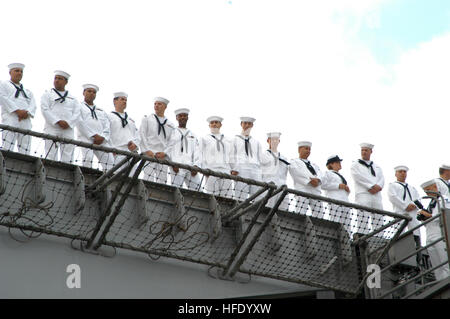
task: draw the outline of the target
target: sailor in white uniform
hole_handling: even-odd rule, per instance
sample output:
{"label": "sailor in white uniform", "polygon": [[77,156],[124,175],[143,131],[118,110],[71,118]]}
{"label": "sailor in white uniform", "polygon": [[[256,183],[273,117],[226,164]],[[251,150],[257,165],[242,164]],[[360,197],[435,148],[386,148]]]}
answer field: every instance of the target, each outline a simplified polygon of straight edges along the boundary
{"label": "sailor in white uniform", "polygon": [[[201,165],[201,149],[199,140],[193,132],[186,127],[189,117],[190,110],[186,108],[181,108],[174,111],[179,124],[178,126],[171,135],[167,152],[171,160],[171,161],[188,165],[200,167]],[[184,169],[175,166],[169,168],[169,172],[172,184],[177,187],[182,187],[184,183],[189,189],[200,191],[201,181],[197,172]]]}
{"label": "sailor in white uniform", "polygon": [[[289,172],[293,179],[295,189],[301,191],[317,195],[321,195],[322,174],[318,165],[309,161],[308,158],[310,156],[312,143],[308,141],[301,141],[297,143],[298,147],[299,157],[290,161]],[[306,214],[309,206],[313,217],[322,218],[324,217],[324,210],[321,202],[313,199],[297,196],[297,204],[296,211],[301,214]]]}
{"label": "sailor in white uniform", "polygon": [[[32,127],[31,119],[34,117],[36,109],[36,103],[32,92],[24,87],[21,83],[23,75],[24,64],[18,63],[13,63],[8,65],[10,77],[9,81],[0,82],[0,102],[2,118],[2,123],[14,127],[25,129],[31,129]],[[3,142],[2,149],[13,151],[16,143],[19,153],[30,154],[31,136],[25,135],[9,131],[2,131],[2,138]]]}
{"label": "sailor in white uniform", "polygon": [[[427,248],[431,261],[432,267],[435,267],[447,260],[447,263],[435,270],[434,273],[437,280],[447,279],[450,275],[448,260],[448,254],[447,254],[445,241],[439,241],[439,242]],[[422,184],[421,186],[428,196],[435,198],[430,203],[427,208],[418,212],[427,219],[440,213],[437,201],[441,204],[441,199],[436,199],[436,194],[430,192],[438,192],[437,180],[433,179]],[[441,226],[441,218],[438,218],[425,225],[426,229],[426,241],[427,245],[443,236],[443,230]],[[448,210],[450,207],[450,199],[446,196],[444,196],[445,206]]]}
{"label": "sailor in white uniform", "polygon": [[[96,106],[94,102],[97,93],[99,89],[97,85],[91,84],[84,84],[83,89],[84,103],[81,104],[81,119],[77,126],[77,136],[79,140],[84,142],[102,146],[111,147],[110,140],[110,122],[106,113],[106,112]],[[82,165],[88,167],[92,167],[92,163],[94,154],[105,171],[110,169],[114,164],[114,157],[111,153],[85,148],[81,148],[82,158]]]}
{"label": "sailor in white uniform", "polygon": [[[280,142],[281,132],[271,132],[267,134],[267,142],[270,148],[261,154],[261,158],[262,180],[266,182],[274,182],[278,186],[286,185],[287,175],[290,163],[287,159],[278,152],[278,146]],[[290,197],[286,196],[279,207],[280,210],[288,210],[289,206],[289,198]],[[281,193],[270,198],[267,205],[269,207],[273,207],[281,194]]]}
{"label": "sailor in white uniform", "polygon": [[[140,140],[137,128],[135,122],[128,114],[125,110],[127,106],[128,94],[124,92],[115,92],[113,100],[115,111],[107,114],[110,124],[110,140],[112,147],[121,150],[131,152],[138,152]],[[114,160],[115,158],[114,166],[125,158],[125,155],[120,155],[116,154]],[[132,176],[134,169],[130,173]]]}
{"label": "sailor in white uniform", "polygon": [[[233,149],[232,148],[231,160],[232,174],[246,178],[261,181],[262,177],[261,166],[260,168],[262,150],[260,142],[250,136],[251,131],[255,118],[249,117],[240,117],[242,130],[241,134],[235,136],[232,141]],[[257,186],[248,184],[241,182],[235,182],[235,193],[234,195],[237,200],[243,201],[250,195],[254,194],[260,188]]]}
{"label": "sailor in white uniform", "polygon": [[[41,110],[45,120],[44,133],[46,133],[60,137],[74,139],[74,129],[80,119],[80,104],[65,88],[70,77],[69,73],[62,71],[56,70],[54,80],[54,88],[45,92],[41,98]],[[49,140],[45,140],[45,148],[46,158],[53,160],[57,160],[59,149],[60,161],[70,163],[73,159],[73,155],[75,146],[72,144],[63,144]]]}
{"label": "sailor in white uniform", "polygon": [[440,177],[436,180],[438,189],[441,194],[450,198],[450,165],[449,165],[444,164],[439,167],[439,173]]}
{"label": "sailor in white uniform", "polygon": [[[139,131],[141,142],[141,148],[143,153],[150,157],[154,157],[158,159],[170,159],[167,154],[168,143],[175,128],[175,125],[165,117],[165,111],[170,101],[162,97],[156,97],[154,100],[154,107],[155,113],[144,117],[142,120]],[[144,179],[147,180],[165,184],[167,181],[167,173],[168,169],[167,165],[150,162],[144,166]]]}
{"label": "sailor in white uniform", "polygon": [[[349,201],[349,197],[350,189],[347,181],[344,176],[339,173],[342,168],[341,161],[343,160],[337,155],[333,155],[327,158],[326,166],[328,170],[323,175],[321,188],[325,191],[325,196],[334,199],[347,202]],[[351,231],[351,209],[348,207],[337,205],[332,203],[328,203],[330,214],[330,220],[336,222],[341,223],[349,234]]]}
{"label": "sailor in white uniform", "polygon": [[[222,126],[223,118],[219,116],[209,116],[207,119],[211,133],[201,138],[202,161],[201,168],[208,169],[222,173],[231,174],[231,168],[230,161],[232,146],[232,141],[219,132]],[[224,179],[213,176],[206,176],[205,188],[206,192],[211,193],[218,196],[232,198],[233,192],[232,180],[228,179]]]}
{"label": "sailor in white uniform", "polygon": [[[383,210],[381,190],[384,188],[384,176],[381,168],[372,161],[370,159],[374,145],[369,143],[361,143],[361,159],[352,163],[351,170],[351,174],[355,184],[355,203],[368,207]],[[372,219],[372,229],[375,230],[383,225],[383,215],[369,213],[365,211],[358,211],[357,216],[357,232],[360,233],[365,234],[369,233],[369,215]]]}
{"label": "sailor in white uniform", "polygon": [[[406,166],[403,165],[394,167],[396,180],[396,181],[388,184],[388,197],[393,206],[393,211],[411,217],[412,221],[409,222],[407,228],[413,228],[421,223],[416,218],[419,209],[424,209],[419,199],[421,198],[417,190],[413,186],[406,183],[407,173],[410,169]],[[420,228],[414,231],[416,243],[420,243]]]}

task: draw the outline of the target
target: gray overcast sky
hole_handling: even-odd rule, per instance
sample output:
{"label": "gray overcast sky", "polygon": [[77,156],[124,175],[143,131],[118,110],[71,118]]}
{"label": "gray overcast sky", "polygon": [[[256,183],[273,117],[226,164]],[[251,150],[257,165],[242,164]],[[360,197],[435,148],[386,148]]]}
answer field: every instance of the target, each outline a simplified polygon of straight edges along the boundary
{"label": "gray overcast sky", "polygon": [[[267,131],[282,131],[280,151],[289,158],[297,157],[296,141],[309,139],[313,144],[311,159],[324,170],[326,158],[336,153],[344,159],[342,172],[348,179],[351,161],[359,158],[359,142],[375,143],[372,159],[384,169],[386,184],[394,179],[393,167],[402,164],[410,166],[409,182],[418,188],[421,182],[437,176],[438,166],[450,162],[448,93],[450,68],[450,34],[445,25],[429,31],[428,36],[415,39],[410,33],[396,33],[397,29],[413,27],[405,24],[410,6],[393,15],[401,22],[392,24],[384,23],[397,2],[388,0],[354,1],[255,1],[251,0],[131,1],[32,1],[3,1],[0,16],[3,44],[0,53],[0,80],[8,80],[7,65],[12,62],[26,63],[23,84],[34,92],[38,104],[43,91],[52,87],[53,71],[59,68],[72,74],[67,88],[81,100],[83,83],[94,83],[100,86],[96,105],[108,111],[112,110],[112,93],[125,90],[129,95],[127,112],[139,123],[142,117],[153,112],[152,97],[163,96],[169,99],[168,117],[174,121],[173,109],[188,106],[191,110],[189,126],[200,136],[208,133],[206,118],[211,115],[224,116],[223,132],[230,136],[240,132],[239,117],[245,115],[257,117],[252,135],[265,145]],[[38,114],[34,122],[34,129],[42,131],[43,121],[38,105]],[[390,34],[399,34],[397,39],[382,42]],[[385,209],[392,209],[384,191]],[[391,59],[380,59],[381,52]],[[401,45],[408,34],[408,44]]]}

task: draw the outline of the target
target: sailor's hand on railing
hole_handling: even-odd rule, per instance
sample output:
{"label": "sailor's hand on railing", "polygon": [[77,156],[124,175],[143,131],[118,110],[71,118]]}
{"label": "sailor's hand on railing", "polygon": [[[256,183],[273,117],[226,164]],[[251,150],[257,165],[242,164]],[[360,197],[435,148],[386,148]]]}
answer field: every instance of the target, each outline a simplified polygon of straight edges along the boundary
{"label": "sailor's hand on railing", "polygon": [[368,190],[368,192],[374,195],[375,194],[381,191],[382,189],[379,185],[375,184],[376,185],[373,185],[371,189]]}
{"label": "sailor's hand on railing", "polygon": [[175,166],[172,167],[172,168],[175,173],[178,173],[179,172],[179,168]]}
{"label": "sailor's hand on railing", "polygon": [[232,170],[231,173],[231,175],[237,176],[239,174],[238,171],[236,171]]}
{"label": "sailor's hand on railing", "polygon": [[27,119],[29,115],[28,111],[24,110],[19,110],[21,109],[14,111],[17,115],[19,119],[19,121]]}
{"label": "sailor's hand on railing", "polygon": [[408,205],[405,210],[408,212],[412,211],[417,209],[416,205],[411,203],[411,204]]}
{"label": "sailor's hand on railing", "polygon": [[136,150],[137,146],[131,141],[129,142],[128,143],[128,148],[131,152],[132,151]]}
{"label": "sailor's hand on railing", "polygon": [[426,219],[433,217],[431,216],[433,215],[428,212],[424,210],[420,210],[417,215],[417,220],[421,221],[428,220]]}
{"label": "sailor's hand on railing", "polygon": [[57,124],[63,129],[68,129],[69,127],[68,123],[66,121],[62,120],[59,121],[55,124]]}
{"label": "sailor's hand on railing", "polygon": [[149,150],[150,151],[146,151],[144,154],[152,158],[156,155],[151,151]]}
{"label": "sailor's hand on railing", "polygon": [[320,182],[320,179],[316,178],[310,178],[310,180],[309,184],[314,187],[318,187]]}
{"label": "sailor's hand on railing", "polygon": [[350,189],[349,189],[348,185],[343,184],[339,184],[339,189],[343,189],[347,192],[350,193]]}
{"label": "sailor's hand on railing", "polygon": [[[193,170],[191,172],[191,176],[194,177],[196,176],[198,172]],[[194,165],[195,168],[200,168],[198,166]]]}
{"label": "sailor's hand on railing", "polygon": [[164,159],[166,155],[164,152],[157,152],[155,155],[156,158],[159,159]]}
{"label": "sailor's hand on railing", "polygon": [[93,137],[94,139],[93,143],[97,145],[101,145],[104,141],[104,137],[101,136],[97,134],[96,133]]}

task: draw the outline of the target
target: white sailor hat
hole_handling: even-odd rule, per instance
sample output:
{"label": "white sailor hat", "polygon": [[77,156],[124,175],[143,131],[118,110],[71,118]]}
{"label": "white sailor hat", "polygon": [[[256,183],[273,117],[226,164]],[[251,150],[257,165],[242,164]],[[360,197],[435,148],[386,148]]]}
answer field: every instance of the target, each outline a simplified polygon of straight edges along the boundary
{"label": "white sailor hat", "polygon": [[374,147],[374,145],[369,143],[361,143],[360,146],[362,148],[366,148],[373,149]]}
{"label": "white sailor hat", "polygon": [[269,132],[271,133],[267,133],[267,138],[279,138],[281,134],[280,132]]}
{"label": "white sailor hat", "polygon": [[21,63],[12,63],[8,65],[9,70],[16,69],[24,69],[25,65]]}
{"label": "white sailor hat", "polygon": [[53,72],[56,74],[54,75],[58,75],[64,77],[68,80],[70,78],[70,74],[69,74],[66,72],[61,70],[57,70]]}
{"label": "white sailor hat", "polygon": [[253,123],[256,119],[252,117],[240,117],[240,121],[243,122],[249,122]]}
{"label": "white sailor hat", "polygon": [[425,188],[434,184],[436,184],[436,179],[431,179],[433,180],[430,180],[421,184],[421,188]]}
{"label": "white sailor hat", "polygon": [[222,117],[218,116],[211,116],[207,118],[207,122],[209,123],[213,121],[217,121],[222,122],[224,119]]}
{"label": "white sailor hat", "polygon": [[450,170],[450,165],[443,164],[439,167],[442,169],[446,170]]}
{"label": "white sailor hat", "polygon": [[402,165],[394,167],[394,170],[397,171],[403,170],[407,172],[408,170],[409,172],[409,168],[408,167],[404,165]]}
{"label": "white sailor hat", "polygon": [[297,143],[298,147],[306,147],[304,146],[311,147],[312,145],[312,143],[308,141],[301,141]]}
{"label": "white sailor hat", "polygon": [[114,94],[114,98],[123,97],[127,98],[128,96],[128,94],[124,92],[115,92]]}
{"label": "white sailor hat", "polygon": [[95,90],[97,92],[99,91],[99,87],[97,85],[91,84],[83,84],[82,86],[84,91],[85,90],[91,88]]}
{"label": "white sailor hat", "polygon": [[185,113],[183,114],[189,114],[190,110],[187,108],[182,108],[178,109],[174,111],[175,115],[181,114]]}
{"label": "white sailor hat", "polygon": [[169,103],[169,100],[166,99],[162,97],[155,97],[154,100],[154,102],[161,102],[165,104],[166,104],[166,107]]}
{"label": "white sailor hat", "polygon": [[329,163],[340,162],[344,160],[342,159],[340,159],[338,155],[334,155],[330,156],[327,160],[326,165],[331,164]]}

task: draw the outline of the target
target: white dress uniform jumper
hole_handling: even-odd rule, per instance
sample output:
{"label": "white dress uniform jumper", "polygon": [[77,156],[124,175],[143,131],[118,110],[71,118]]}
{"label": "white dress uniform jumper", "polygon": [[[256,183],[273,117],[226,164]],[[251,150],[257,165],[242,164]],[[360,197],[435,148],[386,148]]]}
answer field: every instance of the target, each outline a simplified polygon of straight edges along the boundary
{"label": "white dress uniform jumper", "polygon": [[[349,193],[344,189],[340,189],[339,186],[341,184],[348,185],[347,180],[339,172],[332,170],[327,170],[323,175],[321,187],[325,192],[325,196],[334,199],[342,201],[349,202]],[[343,224],[348,233],[351,233],[351,209],[348,207],[337,205],[332,203],[328,203],[330,214],[330,220]]]}
{"label": "white dress uniform jumper", "polygon": [[[365,161],[361,159],[353,162],[351,168],[351,174],[355,184],[355,203],[375,209],[383,209],[381,192],[374,194],[369,193],[368,190],[372,188],[376,184],[383,188],[385,182],[383,173],[380,167],[371,161]],[[368,225],[369,225],[369,215],[372,219],[372,229],[375,230],[383,225],[383,216],[378,214],[369,213],[365,211],[358,211],[357,216],[357,232],[359,233],[366,234],[370,232]]]}
{"label": "white dress uniform jumper", "polygon": [[[77,138],[81,141],[88,143],[93,143],[94,139],[92,138],[97,134],[105,138],[103,142],[100,146],[112,147],[110,140],[110,122],[106,113],[106,112],[94,105],[89,105],[84,102],[81,105],[81,119],[77,126]],[[81,148],[82,158],[82,165],[88,167],[92,167],[93,156],[95,155],[104,170],[109,170],[114,164],[114,157],[111,153],[85,148]]]}
{"label": "white dress uniform jumper", "polygon": [[[114,111],[107,114],[110,124],[110,142],[113,148],[129,152],[128,145],[130,141],[134,143],[137,147],[134,152],[138,151],[140,143],[140,140],[137,128],[135,122],[126,112],[121,113]],[[125,155],[116,155],[114,159],[114,165],[118,164],[121,161],[125,158]],[[130,174],[130,176],[133,175],[136,167],[135,165]]]}
{"label": "white dress uniform jumper", "polygon": [[[427,249],[430,256],[432,267],[434,267],[448,260],[448,257],[446,249],[446,245],[444,241],[439,241],[438,243],[431,246]],[[427,245],[443,236],[443,232],[441,226],[441,218],[438,218],[425,225],[426,229],[426,241]],[[435,270],[434,273],[437,280],[447,279],[450,275],[448,261],[447,263]],[[430,203],[426,210],[433,215],[436,215],[440,213],[436,200],[433,199]],[[449,197],[443,196],[446,204],[446,208],[450,210],[450,202]],[[439,205],[443,202],[439,199]]]}
{"label": "white dress uniform jumper", "polygon": [[442,178],[438,177],[440,178],[436,178],[436,182],[438,190],[442,195],[450,198],[450,187],[449,183]]}
{"label": "white dress uniform jumper", "polygon": [[[237,171],[240,177],[261,181],[262,177],[261,166],[260,168],[262,148],[261,149],[261,144],[250,136],[236,135],[232,141],[233,147],[231,155],[231,164],[232,170]],[[237,200],[243,201],[250,195],[254,194],[261,187],[240,182],[235,182],[235,193],[234,195]]]}
{"label": "white dress uniform jumper", "polygon": [[[273,182],[279,187],[286,184],[287,176],[290,164],[287,159],[278,152],[276,153],[270,150],[266,150],[266,151],[262,153],[261,158],[262,180],[265,182]],[[280,210],[288,210],[289,206],[289,198],[287,194],[279,207]],[[281,193],[270,198],[267,205],[269,207],[273,207],[281,194]]]}
{"label": "white dress uniform jumper", "polygon": [[[10,126],[25,129],[32,129],[32,124],[30,119],[34,117],[36,110],[36,105],[34,97],[31,91],[23,87],[23,84],[18,85],[10,81],[0,82],[0,102],[2,119],[2,123]],[[2,136],[3,143],[2,147],[3,149],[13,151],[15,144],[17,143],[18,152],[26,154],[30,154],[30,149],[31,137],[27,135],[23,135],[15,132],[3,131]],[[20,121],[15,111],[20,109],[25,110],[29,113],[28,118]]]}
{"label": "white dress uniform jumper", "polygon": [[[152,114],[143,118],[139,129],[139,133],[141,142],[141,152],[151,151],[155,154],[158,152],[163,152],[167,154],[168,143],[175,128],[174,124],[165,117],[159,117],[155,114]],[[167,165],[148,162],[144,168],[144,179],[147,180],[165,184],[167,181],[167,173],[168,169]]]}
{"label": "white dress uniform jumper", "polygon": [[[296,158],[290,161],[289,171],[293,179],[295,189],[300,191],[317,195],[321,195],[321,183],[316,187],[314,187],[310,184],[311,178],[317,178],[322,181],[322,174],[319,167],[315,164],[305,159]],[[311,209],[311,213],[313,217],[322,218],[324,217],[324,209],[322,203],[319,201],[305,197],[297,196],[297,204],[296,211],[301,214],[306,214],[309,206]]]}
{"label": "white dress uniform jumper", "polygon": [[[80,104],[68,91],[60,92],[53,88],[53,89],[46,91],[41,98],[41,110],[45,120],[44,133],[55,135],[59,137],[74,139],[74,129],[80,119]],[[57,160],[58,150],[60,154],[60,160],[68,163],[72,162],[75,145],[69,144],[62,144],[58,142],[54,142],[50,140],[45,140],[45,146],[46,158],[53,160]],[[61,120],[68,122],[69,128],[63,129],[56,123]]]}
{"label": "white dress uniform jumper", "polygon": [[[231,156],[231,151],[233,147],[231,140],[227,138],[222,134],[212,134],[212,133],[202,137],[201,141],[202,159],[201,167],[205,169],[209,169],[223,173],[230,174],[231,170],[230,160]],[[232,180],[219,178],[214,176],[206,176],[205,188],[206,192],[219,196],[231,198],[233,197],[233,191]]]}
{"label": "white dress uniform jumper", "polygon": [[[419,198],[421,198],[417,190],[412,186],[405,183],[400,182],[396,181],[389,184],[388,187],[388,197],[393,206],[393,211],[411,217],[412,219],[408,224],[407,228],[409,229],[419,225],[420,223],[416,218],[418,210],[423,208]],[[407,212],[406,209],[409,204],[415,204],[418,208],[414,210]],[[414,230],[414,235],[421,237],[420,236],[420,229]]]}
{"label": "white dress uniform jumper", "polygon": [[[198,138],[187,128],[176,128],[171,135],[167,152],[171,161],[188,165],[201,167],[201,150]],[[200,189],[201,180],[198,173],[194,176],[191,175],[191,171],[180,168],[177,174],[172,167],[170,167],[169,172],[172,185],[178,187],[182,187],[184,183],[189,189],[199,191]]]}

